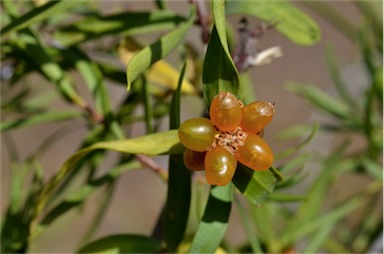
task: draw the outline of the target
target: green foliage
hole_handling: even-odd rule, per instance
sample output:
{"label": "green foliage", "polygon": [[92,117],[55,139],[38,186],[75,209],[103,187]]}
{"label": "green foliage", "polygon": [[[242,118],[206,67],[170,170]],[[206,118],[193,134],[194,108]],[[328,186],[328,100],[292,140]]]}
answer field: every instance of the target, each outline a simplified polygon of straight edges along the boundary
{"label": "green foliage", "polygon": [[[239,73],[233,59],[232,40],[241,43],[240,39],[231,37],[228,15],[253,16],[271,24],[292,42],[300,46],[309,46],[321,40],[321,31],[315,21],[294,3],[287,1],[212,1],[206,14],[200,1],[191,1],[185,16],[169,9],[167,1],[155,0],[153,10],[116,9],[113,13],[104,14],[94,1],[17,1],[3,0],[2,5],[1,69],[2,89],[0,132],[10,160],[9,194],[5,211],[2,215],[1,252],[8,253],[32,252],[41,235],[74,210],[83,216],[89,203],[99,194],[94,211],[73,251],[80,253],[145,253],[170,252],[213,253],[221,248],[229,252],[281,253],[293,250],[305,253],[324,252],[365,252],[382,231],[382,215],[372,209],[382,190],[382,109],[383,105],[382,64],[382,19],[375,3],[355,2],[357,9],[371,15],[357,29],[326,3],[303,3],[313,9],[337,29],[358,43],[368,80],[363,92],[356,99],[341,73],[344,68],[337,63],[338,56],[328,46],[325,58],[336,93],[332,95],[316,86],[291,81],[286,83],[286,89],[305,99],[313,109],[328,117],[333,121],[297,125],[277,135],[281,140],[300,139],[295,144],[276,154],[274,166],[265,171],[254,171],[240,164],[231,183],[225,186],[209,186],[183,164],[183,150],[177,134],[186,94],[208,110],[213,97],[222,91],[229,91],[248,103],[255,100],[255,89],[247,73]],[[127,227],[124,232],[94,239],[114,196],[114,190],[122,176],[132,178],[132,170],[152,170],[166,185],[165,201],[152,235],[138,235]],[[62,147],[68,134],[79,129],[86,130],[75,149],[59,168],[48,170],[41,161],[55,145]],[[12,140],[21,130],[32,131],[32,127],[45,129],[50,124],[58,128],[24,157]],[[233,205],[237,208],[247,236],[245,246],[231,246],[225,238]],[[367,178],[367,184],[342,200],[333,199],[331,187],[342,185],[344,177],[352,175]],[[324,133],[328,135],[344,134],[340,145],[321,153],[307,151],[308,145]],[[201,29],[206,52],[188,45],[188,36],[197,34],[194,29]],[[350,152],[347,147],[356,134],[366,142],[356,151]],[[151,157],[168,156],[168,171],[163,170]],[[106,170],[103,165],[111,150],[116,158]],[[194,225],[191,219],[196,211],[204,211]],[[345,224],[350,215],[358,217],[353,226]],[[194,188],[201,188],[203,195],[195,196]],[[314,164],[320,169],[309,177]],[[162,125],[169,116],[169,129]],[[305,181],[308,185],[307,190],[298,185]],[[134,222],[135,218],[125,217],[127,221]],[[122,96],[116,100],[115,90]],[[285,203],[295,203],[295,209]],[[142,127],[141,136],[135,133]],[[126,195],[139,195],[133,191]],[[172,58],[172,64],[164,62]]]}
{"label": "green foliage", "polygon": [[214,96],[223,91],[228,91],[238,96],[239,76],[229,51],[226,34],[225,19],[224,1],[213,1],[212,9],[213,9],[214,24],[208,45],[204,60],[203,75],[202,77],[204,86],[203,87],[204,97],[206,106],[209,107]]}
{"label": "green foliage", "polygon": [[[168,170],[169,174],[168,183],[167,200],[165,204],[164,219],[164,239],[170,252],[176,251],[184,236],[186,229],[190,207],[191,193],[191,173],[185,166],[183,162],[183,154],[178,154],[169,156],[169,163]],[[186,62],[181,71],[178,86],[172,98],[170,114],[170,129],[178,129],[180,122],[180,97],[182,81],[184,77],[186,68]]]}

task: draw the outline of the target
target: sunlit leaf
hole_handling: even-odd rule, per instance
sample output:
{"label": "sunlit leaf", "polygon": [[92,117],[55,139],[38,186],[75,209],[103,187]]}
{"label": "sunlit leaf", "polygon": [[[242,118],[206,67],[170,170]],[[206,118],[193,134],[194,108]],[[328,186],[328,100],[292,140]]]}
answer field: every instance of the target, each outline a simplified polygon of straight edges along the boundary
{"label": "sunlit leaf", "polygon": [[212,186],[210,193],[203,217],[199,225],[196,233],[193,240],[189,253],[214,253],[223,239],[228,223],[229,216],[230,214],[233,196],[233,184],[227,184],[229,185],[218,187],[220,186]]}
{"label": "sunlit leaf", "polygon": [[275,175],[269,170],[257,170],[259,171],[252,170],[246,167],[241,164],[239,164],[236,171],[234,178],[232,180],[237,189],[252,203],[258,205],[262,204],[266,199],[268,195],[272,192],[277,182]]}
{"label": "sunlit leaf", "polygon": [[250,1],[241,0],[237,1],[228,1],[226,7],[226,15],[242,14],[252,15],[268,22],[276,23],[276,29],[279,31],[292,41],[301,45],[311,45],[319,41],[321,36],[320,29],[316,22],[304,12],[295,7],[292,3],[284,0],[272,1],[258,0]]}

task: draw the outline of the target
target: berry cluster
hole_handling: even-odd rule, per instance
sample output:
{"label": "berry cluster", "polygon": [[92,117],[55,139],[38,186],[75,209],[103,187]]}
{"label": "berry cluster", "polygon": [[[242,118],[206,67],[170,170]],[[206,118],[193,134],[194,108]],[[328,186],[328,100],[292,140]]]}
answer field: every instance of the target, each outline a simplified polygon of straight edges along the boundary
{"label": "berry cluster", "polygon": [[273,154],[269,146],[262,138],[262,130],[271,121],[275,111],[272,103],[261,101],[257,101],[247,105],[246,106],[232,94],[228,92],[222,92],[213,98],[210,109],[210,120],[206,118],[195,118],[187,120],[181,124],[178,133],[180,141],[187,149],[184,154],[184,162],[187,168],[194,171],[205,170],[208,183],[221,186],[228,184],[234,176],[238,161],[244,165],[254,170],[266,170],[273,164]]}

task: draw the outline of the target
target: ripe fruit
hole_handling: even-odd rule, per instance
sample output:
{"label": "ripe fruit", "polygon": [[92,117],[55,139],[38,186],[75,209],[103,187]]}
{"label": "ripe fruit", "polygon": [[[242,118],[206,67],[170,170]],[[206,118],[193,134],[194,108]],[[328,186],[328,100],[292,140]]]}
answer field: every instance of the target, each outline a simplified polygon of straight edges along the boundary
{"label": "ripe fruit", "polygon": [[238,127],[240,123],[242,118],[242,114],[241,103],[234,95],[228,92],[221,92],[213,99],[210,108],[210,117],[213,124],[221,131],[231,131]]}
{"label": "ripe fruit", "polygon": [[189,169],[193,171],[201,171],[205,169],[204,165],[204,161],[206,154],[205,152],[198,152],[188,149],[186,149],[183,157],[184,165]]}
{"label": "ripe fruit", "polygon": [[237,153],[237,157],[240,163],[254,170],[266,170],[272,165],[273,161],[273,155],[272,151],[268,145],[268,144],[264,142],[262,138],[254,134],[250,134],[246,137],[242,146],[239,146]]}
{"label": "ripe fruit", "polygon": [[233,177],[236,170],[237,164],[237,160],[235,156],[222,146],[219,145],[207,152],[204,160],[206,173],[206,178],[209,184],[221,186],[225,185],[229,183]]}
{"label": "ripe fruit", "polygon": [[242,120],[240,126],[243,131],[249,132],[255,134],[261,131],[264,127],[270,123],[272,119],[275,112],[274,106],[272,103],[263,101],[257,101],[243,107],[242,111],[243,115]]}
{"label": "ripe fruit", "polygon": [[238,161],[244,165],[254,170],[266,170],[271,167],[274,159],[273,153],[268,145],[262,138],[264,133],[263,129],[272,119],[275,111],[273,103],[261,101],[254,102],[244,107],[241,101],[237,99],[234,95],[228,92],[222,92],[213,98],[210,109],[210,120],[205,118],[196,118],[190,119],[181,124],[178,131],[180,142],[187,148],[184,154],[183,160],[186,167],[193,171],[206,170],[206,178],[209,184],[222,186],[228,184],[232,179],[235,173]]}
{"label": "ripe fruit", "polygon": [[187,120],[181,124],[178,130],[178,133],[180,141],[184,146],[190,149],[195,151],[202,152],[206,151],[212,144],[214,140],[217,131],[208,118],[193,118],[188,120]]}

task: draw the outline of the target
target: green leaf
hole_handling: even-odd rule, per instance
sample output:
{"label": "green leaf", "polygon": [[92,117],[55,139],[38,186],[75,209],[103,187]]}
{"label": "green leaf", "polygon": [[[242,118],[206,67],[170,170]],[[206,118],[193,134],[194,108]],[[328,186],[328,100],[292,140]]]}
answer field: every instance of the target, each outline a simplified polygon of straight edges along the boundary
{"label": "green leaf", "polygon": [[276,22],[276,29],[286,36],[290,40],[300,45],[311,45],[319,41],[321,36],[320,28],[312,18],[297,8],[290,2],[284,0],[272,1],[258,0],[250,1],[241,0],[237,1],[228,1],[226,7],[226,14],[228,15],[241,14],[252,15],[268,22]]}
{"label": "green leaf", "polygon": [[183,240],[188,220],[191,196],[191,173],[189,169],[184,166],[183,159],[183,154],[179,154],[177,155],[171,155],[169,159],[169,171],[167,199],[165,207],[164,220],[164,239],[167,245],[167,252],[175,252],[179,244]]}
{"label": "green leaf", "polygon": [[156,253],[161,251],[161,243],[151,238],[145,236],[139,235],[113,235],[97,240],[93,242],[89,243],[78,250],[77,253]]}
{"label": "green leaf", "polygon": [[[167,246],[167,252],[175,252],[178,246],[183,239],[187,224],[189,214],[191,195],[191,173],[189,169],[185,167],[183,160],[183,154],[169,156],[169,172],[167,196],[164,215],[164,239]],[[170,129],[178,129],[180,122],[180,97],[181,87],[186,68],[186,64],[184,64],[180,74],[178,85],[172,98],[170,114]]]}
{"label": "green leaf", "polygon": [[39,113],[35,115],[18,119],[10,120],[1,122],[0,125],[0,131],[3,132],[7,131],[12,129],[25,127],[37,124],[40,124],[50,122],[57,122],[80,117],[82,114],[82,112],[78,111],[69,110],[65,111],[61,110],[49,110],[51,111]]}
{"label": "green leaf", "polygon": [[189,253],[214,253],[223,239],[227,226],[231,209],[233,194],[234,189],[232,183],[225,186],[212,186],[203,217],[199,225],[196,233],[193,240]]}
{"label": "green leaf", "polygon": [[188,20],[184,23],[178,28],[166,35],[162,37],[154,43],[144,48],[134,55],[130,61],[127,66],[126,72],[127,78],[127,90],[129,90],[133,81],[142,73],[152,65],[152,64],[168,55],[171,51],[179,45],[190,28],[195,20],[195,16],[196,12],[194,7],[192,7],[189,14]]}
{"label": "green leaf", "polygon": [[75,157],[91,152],[95,150],[102,149],[117,151],[122,153],[141,154],[149,155],[151,156],[169,154],[178,154],[183,152],[185,148],[179,141],[177,130],[169,130],[171,131],[160,132],[146,135],[135,138],[123,140],[115,141],[98,142],[87,148],[83,149],[79,151],[70,158]]}
{"label": "green leaf", "polygon": [[45,4],[39,7],[33,9],[27,13],[16,19],[2,29],[2,36],[3,36],[10,32],[17,31],[24,28],[28,27],[36,23],[47,19],[60,13],[62,13],[66,10],[78,4],[82,3],[78,1],[71,1],[65,0],[67,1],[49,1]]}
{"label": "green leaf", "polygon": [[185,62],[180,73],[180,76],[178,81],[178,85],[173,95],[171,103],[170,118],[170,129],[178,129],[180,124],[180,105],[181,89],[186,69],[187,65],[187,62]]}
{"label": "green leaf", "polygon": [[208,108],[213,98],[220,92],[231,92],[237,96],[239,88],[239,75],[231,57],[228,46],[226,35],[226,30],[224,6],[224,0],[213,1],[213,12],[215,24],[212,30],[209,42],[207,47],[207,51],[204,59],[202,79],[203,79],[203,90],[205,103]]}
{"label": "green leaf", "polygon": [[169,11],[157,11],[155,12],[127,12],[109,15],[110,16],[96,16],[88,17],[61,29],[54,34],[56,39],[66,46],[76,45],[83,42],[95,39],[109,35],[115,35],[122,34],[126,36],[130,35],[153,32],[153,31],[157,32],[164,29],[173,29],[176,25],[185,20],[185,19]]}
{"label": "green leaf", "polygon": [[272,192],[276,183],[277,183],[277,179],[274,173],[269,170],[257,170],[259,171],[252,170],[239,163],[234,177],[232,180],[237,189],[252,203],[256,205],[261,205],[266,199],[268,194]]}

